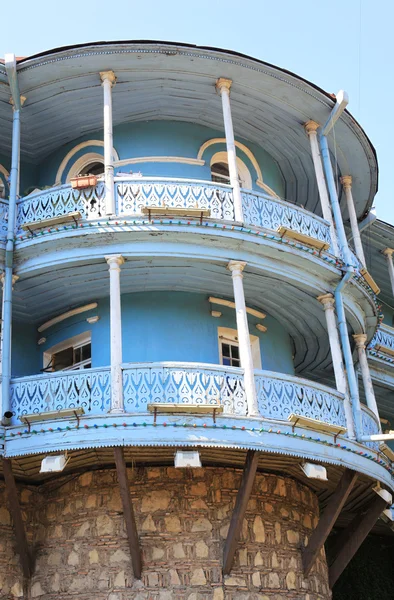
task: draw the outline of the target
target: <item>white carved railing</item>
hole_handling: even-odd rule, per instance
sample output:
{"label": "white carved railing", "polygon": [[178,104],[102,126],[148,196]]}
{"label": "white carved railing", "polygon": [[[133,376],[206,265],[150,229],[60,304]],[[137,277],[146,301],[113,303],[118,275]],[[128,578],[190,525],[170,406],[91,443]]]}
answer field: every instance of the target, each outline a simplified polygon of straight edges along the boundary
{"label": "white carved railing", "polygon": [[202,365],[195,363],[166,363],[152,363],[123,365],[123,379],[125,408],[127,412],[147,412],[147,404],[156,402],[183,404],[222,404],[226,414],[246,415],[246,399],[244,390],[242,369],[212,365]]}
{"label": "white carved railing", "polygon": [[344,396],[340,392],[309,380],[280,373],[264,371],[256,371],[255,380],[259,411],[262,416],[273,419],[287,420],[289,415],[293,413],[332,424],[346,427],[346,420],[344,408]]}
{"label": "white carved railing", "polygon": [[[141,216],[143,207],[195,208],[209,210],[211,219],[234,221],[234,211],[232,189],[229,185],[206,181],[162,178],[115,177],[116,216]],[[19,233],[22,224],[44,220],[79,210],[84,220],[96,219],[105,216],[104,184],[100,181],[95,188],[89,188],[85,190],[74,190],[68,184],[35,193],[18,201],[17,228]],[[300,207],[280,199],[261,193],[242,190],[242,197],[245,223],[275,231],[281,226],[330,244],[329,224],[323,219]]]}
{"label": "white carved railing", "polygon": [[167,179],[151,178],[121,179],[117,178],[115,184],[115,190],[117,202],[117,212],[118,216],[135,215],[140,215],[143,207],[155,206],[186,209],[190,208],[209,209],[211,218],[222,220],[234,220],[234,212],[231,186],[203,181],[195,181],[184,179]]}
{"label": "white carved railing", "polygon": [[83,370],[49,373],[33,376],[19,378],[11,380],[11,410],[18,417],[23,415],[57,410],[83,407],[85,414],[99,414],[110,410],[110,367],[105,368],[87,369]]}
{"label": "white carved railing", "polygon": [[283,200],[261,193],[244,190],[242,190],[242,195],[244,219],[246,223],[255,225],[276,231],[282,226],[294,231],[327,243],[331,246],[329,223],[320,217],[300,207]]}
{"label": "white carved railing", "polygon": [[[362,405],[361,409],[362,429],[363,435],[374,435],[379,433],[379,424],[373,412],[366,406]],[[375,450],[379,450],[379,442],[364,442],[364,444],[371,448]]]}
{"label": "white carved railing", "polygon": [[2,199],[0,199],[0,239],[5,240],[7,234],[8,224],[8,201],[6,201]]}
{"label": "white carved railing", "polygon": [[74,189],[68,184],[40,191],[23,198],[17,202],[17,231],[20,232],[22,225],[64,215],[68,213],[79,211],[85,220],[96,219],[105,215],[104,194],[105,190],[103,182],[99,182],[96,187],[80,190]]}
{"label": "white carved railing", "polygon": [[394,328],[389,326],[382,323],[377,331],[370,344],[369,347],[370,350],[382,351],[386,348],[394,353]]}

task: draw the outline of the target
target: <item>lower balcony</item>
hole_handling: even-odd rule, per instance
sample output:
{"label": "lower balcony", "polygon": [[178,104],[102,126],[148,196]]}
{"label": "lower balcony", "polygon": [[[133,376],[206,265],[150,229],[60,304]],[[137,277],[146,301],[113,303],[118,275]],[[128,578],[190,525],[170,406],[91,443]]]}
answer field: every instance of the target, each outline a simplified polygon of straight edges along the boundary
{"label": "lower balcony", "polygon": [[[221,418],[247,418],[247,405],[243,382],[243,372],[241,368],[216,366],[209,364],[163,362],[159,363],[131,363],[123,365],[123,384],[125,413],[131,414],[148,414],[148,404],[163,403],[192,406],[209,405],[222,407]],[[16,426],[22,416],[60,410],[82,408],[86,416],[106,415],[111,409],[110,367],[53,373],[13,379],[11,385],[11,409],[14,414],[13,422]],[[276,372],[255,370],[255,377],[259,412],[263,420],[286,421],[291,413],[346,428],[343,394],[335,390],[309,380]],[[363,435],[378,433],[379,426],[373,414],[367,407],[362,406]]]}

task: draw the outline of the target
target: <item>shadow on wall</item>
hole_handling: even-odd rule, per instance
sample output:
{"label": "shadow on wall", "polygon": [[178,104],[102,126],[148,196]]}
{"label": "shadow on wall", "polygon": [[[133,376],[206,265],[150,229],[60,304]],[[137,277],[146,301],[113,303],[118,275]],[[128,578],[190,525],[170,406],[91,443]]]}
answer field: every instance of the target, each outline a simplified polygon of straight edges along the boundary
{"label": "shadow on wall", "polygon": [[343,573],[333,589],[333,600],[393,600],[394,596],[394,534],[390,537],[369,536],[365,541],[353,559]]}

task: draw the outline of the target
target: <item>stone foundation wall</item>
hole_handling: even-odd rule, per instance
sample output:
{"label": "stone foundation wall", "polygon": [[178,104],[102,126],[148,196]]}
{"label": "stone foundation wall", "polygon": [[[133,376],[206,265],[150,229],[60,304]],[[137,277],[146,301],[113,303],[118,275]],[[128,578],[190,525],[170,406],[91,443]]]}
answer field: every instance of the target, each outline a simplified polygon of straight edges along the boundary
{"label": "stone foundation wall", "polygon": [[306,542],[317,522],[318,504],[316,497],[309,489],[291,479],[269,474],[257,476],[243,525],[241,539],[231,575],[223,578],[221,568],[224,542],[241,477],[241,471],[227,468],[207,468],[195,470],[177,470],[173,468],[136,468],[127,470],[143,555],[143,574],[141,582],[133,578],[120,496],[115,470],[102,470],[60,478],[42,486],[37,494],[25,489],[21,495],[30,540],[36,557],[35,570],[28,595],[24,596],[9,514],[0,488],[0,579],[1,585],[0,600],[19,598],[38,598],[42,600],[220,600],[328,600],[331,596],[328,585],[325,557],[322,552],[309,578],[303,580],[300,549]]}

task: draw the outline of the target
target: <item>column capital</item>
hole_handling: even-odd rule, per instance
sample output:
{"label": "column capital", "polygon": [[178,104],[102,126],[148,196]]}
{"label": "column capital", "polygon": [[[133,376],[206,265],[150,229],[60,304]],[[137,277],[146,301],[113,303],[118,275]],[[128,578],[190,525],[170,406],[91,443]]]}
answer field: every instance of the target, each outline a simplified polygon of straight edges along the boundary
{"label": "column capital", "polygon": [[358,334],[354,334],[353,337],[356,343],[357,348],[365,348],[366,343],[367,339],[367,335],[364,333],[360,333]]}
{"label": "column capital", "polygon": [[394,249],[392,248],[387,248],[381,251],[383,255],[385,255],[387,257],[392,256],[394,253]]}
{"label": "column capital", "polygon": [[239,271],[240,275],[242,273],[247,263],[242,261],[230,260],[227,266],[227,269],[233,273],[231,274],[233,274],[238,271]]}
{"label": "column capital", "polygon": [[329,293],[323,295],[317,296],[317,300],[323,305],[324,309],[325,310],[329,308],[334,308],[334,298],[333,294]]}
{"label": "column capital", "polygon": [[122,255],[118,254],[113,255],[105,256],[105,259],[110,268],[114,268],[119,267],[125,262],[125,260]]}
{"label": "column capital", "polygon": [[316,133],[317,130],[320,126],[320,124],[312,120],[310,120],[304,123],[304,128],[307,134],[309,135],[312,133]]}
{"label": "column capital", "polygon": [[111,85],[111,86],[115,85],[117,79],[113,71],[111,70],[106,71],[100,72],[100,78],[103,83],[105,82],[103,81],[109,81]]}
{"label": "column capital", "polygon": [[345,189],[351,189],[352,185],[352,176],[350,175],[346,175],[339,178],[342,184]]}
{"label": "column capital", "polygon": [[[14,285],[19,278],[19,276],[14,274],[13,276],[12,274],[12,290]],[[4,287],[5,281],[5,272],[3,272],[0,276],[0,280],[3,287]]]}
{"label": "column capital", "polygon": [[216,90],[219,95],[221,95],[222,91],[225,90],[229,93],[230,93],[230,89],[232,85],[232,81],[231,79],[223,78],[218,78],[216,82]]}

